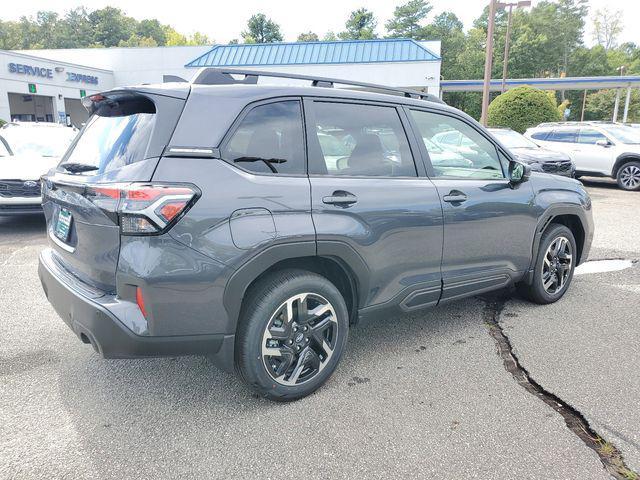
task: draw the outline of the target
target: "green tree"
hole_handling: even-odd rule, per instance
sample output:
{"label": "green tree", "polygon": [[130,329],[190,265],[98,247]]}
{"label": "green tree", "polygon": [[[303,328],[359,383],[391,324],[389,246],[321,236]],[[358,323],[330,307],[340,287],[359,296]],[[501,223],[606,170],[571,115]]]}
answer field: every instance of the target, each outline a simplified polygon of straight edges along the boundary
{"label": "green tree", "polygon": [[406,3],[395,7],[393,16],[385,25],[389,37],[396,38],[404,37],[407,38],[418,38],[422,36],[422,23],[433,8],[427,0],[410,0]]}
{"label": "green tree", "polygon": [[117,46],[120,41],[127,41],[135,31],[136,23],[135,19],[125,16],[120,9],[112,7],[106,7],[89,13],[89,19],[94,33],[93,40],[94,43],[107,47]]}
{"label": "green tree", "polygon": [[[587,95],[587,99],[585,111],[585,120],[598,120],[611,121],[613,114],[615,99],[615,89],[601,90]],[[628,115],[628,122],[640,122],[640,93],[637,89],[633,89],[632,92]],[[619,112],[619,120],[621,120],[622,114],[622,106]],[[624,96],[622,96],[621,105],[624,100]]]}
{"label": "green tree", "polygon": [[488,113],[488,125],[498,127],[508,127],[523,134],[527,128],[543,122],[560,121],[561,117],[554,100],[546,92],[527,86],[521,86],[508,91],[496,97],[489,106]]}
{"label": "green tree", "polygon": [[338,37],[333,31],[329,31],[324,35],[323,40],[324,41],[336,41],[340,39]]}
{"label": "green tree", "polygon": [[248,21],[247,26],[247,30],[242,32],[241,35],[245,43],[265,43],[278,42],[283,40],[279,25],[273,21],[269,19],[262,13],[259,13],[252,16]]}
{"label": "green tree", "polygon": [[155,39],[151,37],[141,37],[133,33],[127,41],[122,40],[118,43],[118,47],[157,47],[158,45]]}
{"label": "green tree", "polygon": [[594,30],[593,37],[606,51],[616,46],[618,37],[623,30],[622,12],[619,10],[613,12],[606,8],[602,9],[596,10],[593,21]]}
{"label": "green tree", "polygon": [[356,39],[370,39],[377,38],[375,31],[377,24],[373,12],[369,11],[365,8],[361,8],[350,13],[350,16],[345,25],[346,30],[338,34],[338,37],[343,40]]}
{"label": "green tree", "polygon": [[312,32],[305,32],[307,33],[302,33],[298,35],[297,40],[299,42],[315,42],[319,40],[319,38],[317,34]]}
{"label": "green tree", "polygon": [[463,28],[463,24],[457,16],[451,12],[443,12],[435,17],[433,22],[421,29],[421,34],[419,39],[441,40],[441,50],[446,53],[442,57],[442,76],[447,79],[464,78],[463,67],[459,59],[465,47],[466,38]]}
{"label": "green tree", "polygon": [[81,48],[93,43],[93,32],[91,23],[89,20],[87,10],[83,7],[77,7],[77,8],[67,11],[61,23],[61,36],[58,48]]}
{"label": "green tree", "polygon": [[154,19],[142,19],[138,24],[136,30],[136,36],[142,38],[149,38],[153,39],[156,44],[160,46],[166,45],[167,39],[165,30],[158,20]]}

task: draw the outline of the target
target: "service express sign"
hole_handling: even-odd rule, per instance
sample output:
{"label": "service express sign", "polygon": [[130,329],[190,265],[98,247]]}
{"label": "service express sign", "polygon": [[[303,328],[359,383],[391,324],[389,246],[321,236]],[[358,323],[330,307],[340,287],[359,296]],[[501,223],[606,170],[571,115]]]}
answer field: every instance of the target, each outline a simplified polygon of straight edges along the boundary
{"label": "service express sign", "polygon": [[56,67],[55,69],[43,67],[37,65],[33,65],[14,63],[9,63],[8,66],[9,73],[45,79],[54,79],[54,75],[58,73],[64,73],[66,77],[65,81],[83,84],[98,85],[100,80],[97,76],[81,74],[76,72],[68,71],[61,67]]}

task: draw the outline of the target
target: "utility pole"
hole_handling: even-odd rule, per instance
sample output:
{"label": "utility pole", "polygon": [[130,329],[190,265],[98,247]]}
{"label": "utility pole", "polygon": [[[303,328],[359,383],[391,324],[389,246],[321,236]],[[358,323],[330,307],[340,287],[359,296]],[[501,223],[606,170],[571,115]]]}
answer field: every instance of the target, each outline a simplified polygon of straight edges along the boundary
{"label": "utility pole", "polygon": [[481,121],[482,125],[487,126],[487,116],[490,94],[490,85],[492,70],[493,42],[494,40],[495,15],[497,4],[497,0],[490,0],[489,8],[488,23],[487,40],[486,44],[485,65],[483,89],[482,106]]}
{"label": "utility pole", "polygon": [[504,8],[508,8],[508,15],[504,55],[503,66],[502,83],[501,92],[504,93],[506,89],[506,81],[508,69],[508,63],[510,44],[510,39],[512,19],[512,13],[513,7],[519,8],[522,7],[527,7],[531,5],[531,0],[524,0],[519,2],[511,3],[499,3],[498,7],[502,9]]}

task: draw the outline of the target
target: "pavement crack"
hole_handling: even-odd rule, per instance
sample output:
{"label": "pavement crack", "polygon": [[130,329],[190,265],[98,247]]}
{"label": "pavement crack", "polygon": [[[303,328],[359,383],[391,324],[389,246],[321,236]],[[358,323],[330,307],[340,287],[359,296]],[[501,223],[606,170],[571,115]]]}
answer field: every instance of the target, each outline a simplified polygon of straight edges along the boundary
{"label": "pavement crack", "polygon": [[538,398],[562,416],[568,429],[576,435],[583,443],[597,454],[606,470],[613,478],[628,480],[640,480],[640,475],[628,467],[621,452],[594,429],[581,412],[553,393],[548,391],[532,378],[528,371],[523,367],[514,352],[510,341],[499,322],[500,316],[509,297],[506,291],[480,297],[485,303],[483,314],[485,324],[496,345],[497,351],[503,362],[504,367],[526,391]]}

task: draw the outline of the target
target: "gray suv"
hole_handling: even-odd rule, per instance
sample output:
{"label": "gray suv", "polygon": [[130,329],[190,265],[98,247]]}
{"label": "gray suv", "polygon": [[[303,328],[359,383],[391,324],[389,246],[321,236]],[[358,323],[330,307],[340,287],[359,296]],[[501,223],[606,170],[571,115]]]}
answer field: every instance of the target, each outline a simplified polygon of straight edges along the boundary
{"label": "gray suv", "polygon": [[[211,355],[222,368],[236,371],[260,395],[280,401],[302,398],[320,387],[334,371],[345,349],[350,325],[374,317],[386,318],[512,285],[537,304],[561,299],[571,282],[575,266],[587,257],[593,233],[590,198],[578,180],[529,172],[528,167],[513,160],[509,152],[472,118],[424,93],[360,84],[384,93],[332,88],[337,81],[297,76],[312,82],[310,86],[257,85],[258,77],[283,74],[204,69],[190,82],[120,88],[84,99],[91,117],[58,166],[43,178],[43,201],[50,245],[40,255],[39,276],[50,303],[78,337],[108,359],[188,354]],[[447,131],[464,136],[464,147],[449,153],[434,140]]]}

